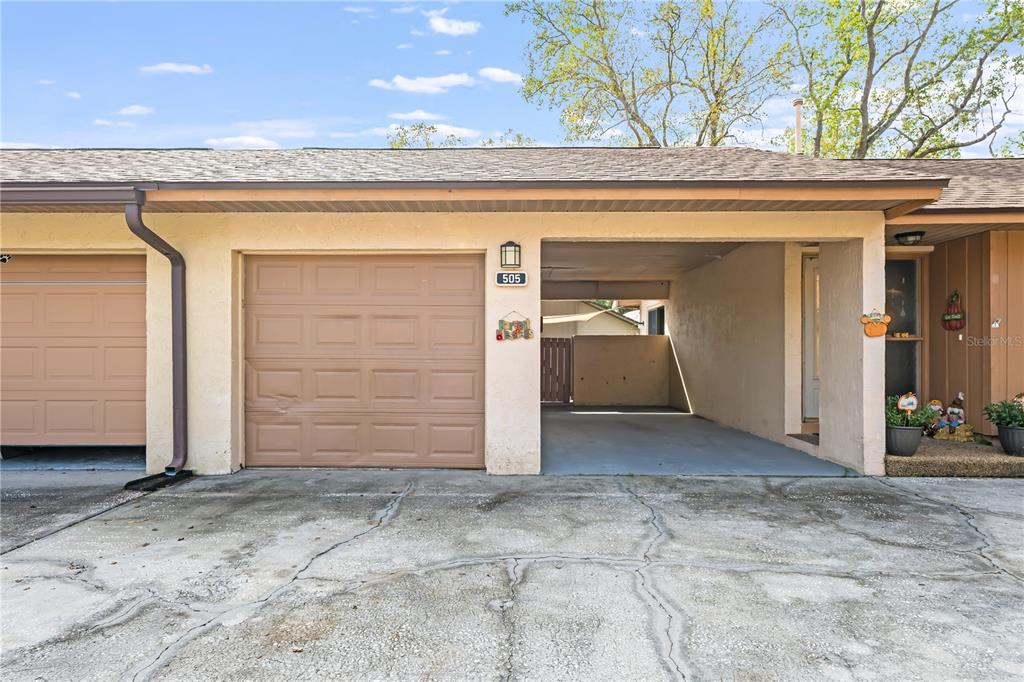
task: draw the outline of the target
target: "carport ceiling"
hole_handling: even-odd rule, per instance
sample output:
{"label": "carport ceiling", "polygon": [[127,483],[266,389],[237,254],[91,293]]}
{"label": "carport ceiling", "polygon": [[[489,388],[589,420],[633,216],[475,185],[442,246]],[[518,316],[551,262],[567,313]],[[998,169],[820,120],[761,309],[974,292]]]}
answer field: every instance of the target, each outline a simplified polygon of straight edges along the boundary
{"label": "carport ceiling", "polygon": [[542,242],[542,278],[546,281],[645,281],[668,280],[681,273],[719,259],[742,244],[742,242],[666,242],[633,241],[629,242]]}

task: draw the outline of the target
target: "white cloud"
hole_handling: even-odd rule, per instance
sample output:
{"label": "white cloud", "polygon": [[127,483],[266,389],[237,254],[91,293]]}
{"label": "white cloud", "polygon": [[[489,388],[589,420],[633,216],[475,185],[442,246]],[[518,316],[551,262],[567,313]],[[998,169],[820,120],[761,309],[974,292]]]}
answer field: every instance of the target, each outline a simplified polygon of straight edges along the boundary
{"label": "white cloud", "polygon": [[122,108],[117,113],[120,115],[132,116],[141,115],[148,115],[154,113],[155,109],[151,107],[138,104],[134,104]]}
{"label": "white cloud", "polygon": [[422,109],[418,109],[413,111],[404,113],[400,112],[388,114],[388,117],[395,120],[412,121],[429,121],[444,120],[446,117],[442,115],[426,111]]}
{"label": "white cloud", "polygon": [[[436,130],[435,138],[443,138],[451,135],[464,138],[478,138],[482,134],[479,130],[439,123],[431,124]],[[375,127],[362,131],[362,135],[367,136],[375,136],[382,137],[395,132],[401,127],[399,124],[391,124],[386,127]]]}
{"label": "white cloud", "polygon": [[433,77],[422,77],[408,78],[397,74],[389,81],[378,79],[369,80],[369,85],[382,89],[429,94],[446,93],[451,87],[464,86],[468,87],[476,84],[476,80],[464,72]]}
{"label": "white cloud", "polygon": [[390,12],[397,14],[406,14],[414,12],[418,9],[414,6],[410,5],[403,5],[391,9]]}
{"label": "white cloud", "polygon": [[57,147],[51,145],[47,145],[30,142],[16,142],[0,141],[0,149],[52,149]]}
{"label": "white cloud", "polygon": [[44,86],[50,86],[55,85],[56,81],[49,79],[39,79],[34,82],[34,84]]}
{"label": "white cloud", "polygon": [[349,139],[359,137],[359,133],[347,131],[329,132],[329,137],[333,139]]}
{"label": "white cloud", "polygon": [[266,120],[236,122],[234,126],[244,137],[301,138],[310,138],[316,136],[316,127],[313,121],[301,119],[270,119]]}
{"label": "white cloud", "polygon": [[478,74],[482,77],[495,82],[500,82],[519,83],[522,79],[520,75],[516,73],[506,69],[495,67],[486,67],[479,70]]}
{"label": "white cloud", "polygon": [[411,43],[401,43],[396,46],[396,49],[402,50],[405,49],[410,49],[414,47],[415,46]]}
{"label": "white cloud", "polygon": [[134,123],[129,121],[117,121],[105,119],[94,119],[93,124],[97,126],[110,127],[132,128],[136,127]]}
{"label": "white cloud", "polygon": [[210,138],[205,140],[205,144],[214,147],[236,149],[275,149],[279,147],[278,143],[272,140],[257,136],[242,135],[238,136],[215,138]]}
{"label": "white cloud", "polygon": [[425,12],[428,18],[431,30],[435,33],[455,36],[470,35],[477,33],[481,27],[481,22],[453,19],[449,19],[443,15],[447,12],[447,8]]}
{"label": "white cloud", "polygon": [[454,135],[458,137],[462,137],[475,138],[480,137],[481,134],[479,130],[443,124],[432,124],[437,128],[438,134],[443,136]]}
{"label": "white cloud", "polygon": [[441,50],[437,50],[432,54],[439,56],[448,56],[452,54],[451,50],[445,49],[439,49]]}
{"label": "white cloud", "polygon": [[428,35],[428,33],[424,31],[417,29],[411,29],[410,34],[417,37],[423,37]]}
{"label": "white cloud", "polygon": [[207,75],[213,73],[213,68],[208,64],[197,65],[195,64],[168,62],[163,62],[157,64],[144,66],[140,67],[139,72],[151,74],[180,74]]}
{"label": "white cloud", "polygon": [[76,100],[80,100],[83,96],[77,91],[66,91],[65,94],[67,97]]}
{"label": "white cloud", "polygon": [[373,14],[373,9],[369,7],[359,6],[345,6],[341,9],[346,12],[356,14]]}

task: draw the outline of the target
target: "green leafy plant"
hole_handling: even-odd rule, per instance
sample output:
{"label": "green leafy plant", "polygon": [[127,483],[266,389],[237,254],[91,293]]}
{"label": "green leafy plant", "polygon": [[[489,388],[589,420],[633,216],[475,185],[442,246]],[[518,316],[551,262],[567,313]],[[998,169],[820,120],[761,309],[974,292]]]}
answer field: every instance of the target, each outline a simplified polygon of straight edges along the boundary
{"label": "green leafy plant", "polygon": [[1018,403],[1013,401],[1002,401],[995,403],[990,403],[983,408],[983,412],[988,420],[997,426],[1008,427],[1024,428],[1024,407]]}
{"label": "green leafy plant", "polygon": [[898,408],[898,396],[893,395],[886,398],[885,418],[887,426],[902,427],[919,427],[923,428],[929,424],[935,414],[929,409],[919,409],[913,412],[908,413]]}

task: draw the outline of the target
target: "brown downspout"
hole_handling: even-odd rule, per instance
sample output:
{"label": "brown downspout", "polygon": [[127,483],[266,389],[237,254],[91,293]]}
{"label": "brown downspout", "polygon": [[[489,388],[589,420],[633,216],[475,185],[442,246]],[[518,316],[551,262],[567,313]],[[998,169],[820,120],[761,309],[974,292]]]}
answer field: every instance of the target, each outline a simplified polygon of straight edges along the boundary
{"label": "brown downspout", "polygon": [[188,458],[187,435],[187,364],[186,341],[186,318],[185,261],[182,254],[144,224],[142,216],[143,193],[137,192],[137,202],[125,204],[125,218],[131,232],[170,261],[171,267],[171,311],[172,361],[173,443],[172,458],[164,473],[169,476],[176,475],[184,469]]}

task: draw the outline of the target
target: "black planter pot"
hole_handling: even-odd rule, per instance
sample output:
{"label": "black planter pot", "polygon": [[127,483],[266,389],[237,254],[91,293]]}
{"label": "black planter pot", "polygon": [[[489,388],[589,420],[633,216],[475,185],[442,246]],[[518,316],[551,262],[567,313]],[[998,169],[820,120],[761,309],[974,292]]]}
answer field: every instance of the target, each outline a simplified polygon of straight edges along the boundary
{"label": "black planter pot", "polygon": [[1005,453],[1009,455],[1018,456],[1024,456],[1024,428],[1020,427],[998,426],[998,431],[1000,443]]}
{"label": "black planter pot", "polygon": [[891,426],[886,425],[886,449],[889,454],[899,456],[912,456],[918,448],[922,439],[923,431],[923,427],[913,427]]}

